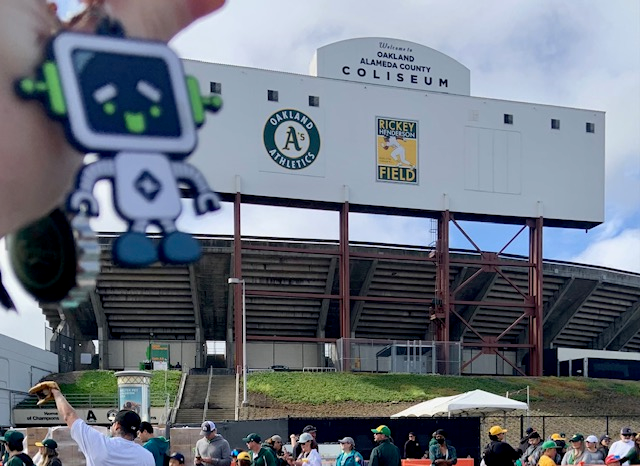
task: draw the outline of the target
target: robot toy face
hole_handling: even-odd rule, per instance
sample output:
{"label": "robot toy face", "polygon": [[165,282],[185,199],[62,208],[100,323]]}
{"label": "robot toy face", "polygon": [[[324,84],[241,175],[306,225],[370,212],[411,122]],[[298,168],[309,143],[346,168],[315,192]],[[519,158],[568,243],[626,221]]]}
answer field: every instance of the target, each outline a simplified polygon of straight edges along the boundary
{"label": "robot toy face", "polygon": [[68,110],[68,125],[69,135],[78,146],[90,152],[151,151],[176,154],[188,154],[194,149],[196,142],[196,131],[181,63],[177,56],[165,44],[102,36],[92,36],[66,32],[57,37],[52,44],[54,55],[59,67],[60,79]]}
{"label": "robot toy face", "polygon": [[98,53],[76,49],[73,54],[73,62],[80,86],[81,97],[86,113],[88,124],[92,131],[116,136],[129,135],[179,137],[181,129],[167,67],[163,60],[157,58],[135,57],[103,52]]}

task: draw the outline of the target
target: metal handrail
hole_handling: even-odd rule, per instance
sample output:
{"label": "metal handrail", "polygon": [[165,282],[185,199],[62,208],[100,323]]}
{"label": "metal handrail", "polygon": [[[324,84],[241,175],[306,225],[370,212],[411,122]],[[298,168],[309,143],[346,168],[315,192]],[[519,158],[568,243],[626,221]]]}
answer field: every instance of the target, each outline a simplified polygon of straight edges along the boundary
{"label": "metal handrail", "polygon": [[181,380],[179,386],[178,394],[174,402],[174,409],[171,416],[171,424],[175,423],[176,416],[181,404],[187,377],[187,373],[182,373]]}
{"label": "metal handrail", "polygon": [[213,376],[213,366],[210,366],[209,371],[208,387],[203,410],[203,415],[202,422],[206,421],[208,408],[209,406],[209,401],[211,389],[211,384]]}

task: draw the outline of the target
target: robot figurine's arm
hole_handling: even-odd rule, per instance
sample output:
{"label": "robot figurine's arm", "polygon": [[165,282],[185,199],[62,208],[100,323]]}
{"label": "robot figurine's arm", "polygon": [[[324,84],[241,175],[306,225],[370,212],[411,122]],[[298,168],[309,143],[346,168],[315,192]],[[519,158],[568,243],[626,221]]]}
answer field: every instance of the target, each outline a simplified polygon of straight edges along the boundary
{"label": "robot figurine's arm", "polygon": [[186,76],[186,83],[191,104],[192,114],[196,126],[199,127],[205,122],[205,111],[218,112],[222,107],[222,99],[219,95],[213,94],[205,97],[200,95],[199,84],[196,78],[191,76]]}
{"label": "robot figurine's arm", "polygon": [[174,161],[171,164],[172,171],[177,180],[186,182],[196,190],[197,194],[195,202],[196,212],[199,214],[203,214],[209,211],[215,211],[221,208],[218,195],[210,189],[205,178],[200,171],[193,166],[187,163]]}
{"label": "robot figurine's arm", "polygon": [[92,194],[93,188],[98,180],[106,178],[111,178],[115,176],[115,165],[113,159],[103,159],[85,166],[79,173],[77,178],[76,189],[69,197],[67,204],[70,211],[75,213],[80,212],[82,205],[85,204],[87,214],[91,216],[99,216],[98,203],[96,199]]}
{"label": "robot figurine's arm", "polygon": [[50,60],[46,60],[38,71],[42,78],[41,80],[27,77],[17,80],[14,84],[16,92],[25,99],[39,99],[44,103],[47,110],[50,115],[55,118],[62,118],[67,116],[67,109],[57,64]]}

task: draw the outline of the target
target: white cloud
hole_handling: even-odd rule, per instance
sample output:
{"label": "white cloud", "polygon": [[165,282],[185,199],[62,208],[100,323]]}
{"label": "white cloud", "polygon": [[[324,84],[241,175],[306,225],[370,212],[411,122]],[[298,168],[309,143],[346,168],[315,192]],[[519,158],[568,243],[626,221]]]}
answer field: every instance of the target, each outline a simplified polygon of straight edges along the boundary
{"label": "white cloud", "polygon": [[572,261],[592,265],[598,265],[608,267],[612,267],[628,271],[640,273],[640,242],[639,244],[640,233],[639,229],[628,229],[613,237],[601,240],[591,244],[585,251],[570,260]]}

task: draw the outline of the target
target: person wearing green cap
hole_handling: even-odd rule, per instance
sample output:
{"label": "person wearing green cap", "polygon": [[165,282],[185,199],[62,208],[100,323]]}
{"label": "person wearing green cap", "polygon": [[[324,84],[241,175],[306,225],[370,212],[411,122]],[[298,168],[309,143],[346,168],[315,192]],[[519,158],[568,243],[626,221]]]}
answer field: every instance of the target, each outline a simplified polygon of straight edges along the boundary
{"label": "person wearing green cap", "polygon": [[52,439],[45,439],[41,442],[36,442],[35,445],[39,447],[39,451],[41,458],[37,465],[42,466],[62,466],[62,463],[58,455],[57,451],[58,445],[56,441]]}
{"label": "person wearing green cap", "polygon": [[556,455],[557,443],[553,440],[547,440],[541,444],[541,455],[536,465],[543,466],[556,466],[554,459]]}
{"label": "person wearing green cap", "polygon": [[401,466],[401,457],[399,448],[391,442],[391,430],[386,425],[381,425],[376,428],[371,430],[374,435],[374,440],[377,445],[372,451],[369,460],[369,465]]}
{"label": "person wearing green cap", "polygon": [[24,435],[20,432],[13,430],[8,430],[1,439],[6,443],[9,454],[8,462],[4,465],[11,466],[33,466],[34,464],[30,456],[22,452],[24,449],[23,443]]}
{"label": "person wearing green cap", "polygon": [[566,453],[561,461],[561,465],[594,465],[603,463],[599,456],[593,454],[586,450],[585,442],[585,438],[582,434],[578,433],[570,438],[570,448]]}
{"label": "person wearing green cap", "polygon": [[243,440],[246,444],[249,452],[253,454],[252,465],[254,466],[258,465],[263,466],[274,466],[278,465],[277,459],[273,454],[271,450],[261,445],[261,437],[256,433],[249,433]]}

